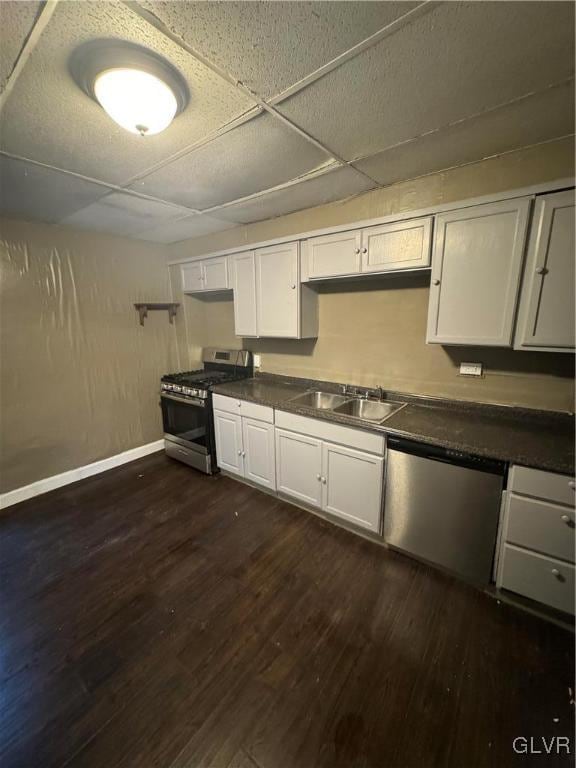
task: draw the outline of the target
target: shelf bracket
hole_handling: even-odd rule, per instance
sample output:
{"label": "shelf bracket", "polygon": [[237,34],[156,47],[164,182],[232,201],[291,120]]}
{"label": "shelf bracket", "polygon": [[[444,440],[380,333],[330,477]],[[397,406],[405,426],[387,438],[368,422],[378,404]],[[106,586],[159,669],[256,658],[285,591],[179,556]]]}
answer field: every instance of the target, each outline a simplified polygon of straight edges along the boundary
{"label": "shelf bracket", "polygon": [[163,310],[168,311],[170,325],[174,323],[174,319],[177,314],[177,310],[180,305],[179,303],[164,303],[142,302],[140,303],[135,303],[134,306],[139,313],[140,321],[140,325],[144,326],[144,320],[148,315],[148,311]]}

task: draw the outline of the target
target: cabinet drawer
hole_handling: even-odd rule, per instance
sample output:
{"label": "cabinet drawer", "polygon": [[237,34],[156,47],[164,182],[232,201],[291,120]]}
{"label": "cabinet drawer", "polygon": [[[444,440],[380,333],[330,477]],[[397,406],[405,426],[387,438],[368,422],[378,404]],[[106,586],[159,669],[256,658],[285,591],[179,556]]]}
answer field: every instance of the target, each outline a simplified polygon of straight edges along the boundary
{"label": "cabinet drawer", "polygon": [[262,421],[270,424],[274,424],[274,412],[272,408],[248,401],[217,394],[213,394],[213,408],[230,413],[235,413],[242,416]]}
{"label": "cabinet drawer", "polygon": [[563,562],[515,547],[507,544],[504,548],[502,568],[501,587],[568,613],[574,613],[574,565]]}
{"label": "cabinet drawer", "polygon": [[575,483],[572,477],[524,467],[514,466],[509,477],[509,489],[515,492],[573,506],[575,499]]}
{"label": "cabinet drawer", "polygon": [[295,414],[277,410],[275,417],[275,426],[337,444],[347,446],[379,455],[384,455],[385,439],[383,435],[379,435],[366,431],[343,426],[324,420],[305,417]]}
{"label": "cabinet drawer", "polygon": [[508,499],[508,524],[506,534],[507,542],[541,552],[574,563],[574,510],[544,501],[515,495],[511,493]]}

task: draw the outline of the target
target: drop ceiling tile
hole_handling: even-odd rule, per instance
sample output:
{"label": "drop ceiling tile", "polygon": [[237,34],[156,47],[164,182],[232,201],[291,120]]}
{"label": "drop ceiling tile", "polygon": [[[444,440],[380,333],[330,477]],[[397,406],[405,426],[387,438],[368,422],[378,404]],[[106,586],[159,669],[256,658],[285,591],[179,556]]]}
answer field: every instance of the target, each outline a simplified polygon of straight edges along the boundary
{"label": "drop ceiling tile", "polygon": [[213,212],[220,218],[241,223],[249,223],[276,217],[307,208],[343,199],[367,191],[376,186],[349,167],[339,167],[334,170],[315,177],[243,202],[239,202]]}
{"label": "drop ceiling tile", "polygon": [[0,25],[1,31],[0,58],[0,93],[4,90],[6,83],[21,50],[33,26],[42,3],[29,1],[25,2],[10,0],[4,0],[0,5]]}
{"label": "drop ceiling tile", "polygon": [[[254,105],[250,100],[119,2],[60,2],[18,79],[3,111],[0,141],[4,150],[119,185],[176,152],[204,137]],[[116,125],[97,104],[79,89],[68,73],[68,57],[79,44],[95,38],[113,38],[138,43],[167,58],[185,76],[190,92],[190,103],[165,132],[144,138],[131,134]]]}
{"label": "drop ceiling tile", "polygon": [[547,90],[502,108],[427,135],[356,162],[354,166],[384,185],[466,163],[477,161],[489,156],[574,133],[574,81],[565,85]]}
{"label": "drop ceiling tile", "polygon": [[124,236],[132,236],[153,228],[164,222],[181,217],[184,213],[183,209],[160,202],[144,199],[119,192],[112,192],[107,196],[60,221],[64,225],[76,228],[102,232]]}
{"label": "drop ceiling tile", "polygon": [[329,161],[328,155],[275,118],[266,114],[255,118],[196,150],[174,161],[131,185],[132,189],[193,208],[206,208],[228,202],[279,185],[313,170]]}
{"label": "drop ceiling tile", "polygon": [[109,192],[108,188],[71,175],[23,161],[0,155],[0,212],[4,214],[50,222],[56,222],[104,196]]}
{"label": "drop ceiling tile", "polygon": [[165,223],[151,230],[145,232],[137,236],[138,239],[166,244],[173,243],[188,239],[233,228],[238,224],[230,222],[219,220],[213,217],[202,214],[194,214],[177,220]]}
{"label": "drop ceiling tile", "polygon": [[150,10],[187,43],[263,97],[269,97],[280,92],[417,6],[417,2],[248,2],[144,2],[139,3]]}
{"label": "drop ceiling tile", "polygon": [[373,154],[390,146],[559,82],[574,74],[574,4],[565,2],[448,2],[423,15],[281,104],[280,110],[329,148],[348,160]]}

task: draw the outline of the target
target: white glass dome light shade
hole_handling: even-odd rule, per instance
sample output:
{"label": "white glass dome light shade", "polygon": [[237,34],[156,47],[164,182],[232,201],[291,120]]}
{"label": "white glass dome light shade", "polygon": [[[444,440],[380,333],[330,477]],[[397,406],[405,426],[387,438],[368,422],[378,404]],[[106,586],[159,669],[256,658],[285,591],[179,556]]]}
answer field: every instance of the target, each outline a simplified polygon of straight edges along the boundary
{"label": "white glass dome light shade", "polygon": [[114,68],[102,71],[95,78],[93,88],[96,99],[113,120],[127,131],[144,136],[157,134],[166,129],[174,118],[178,110],[178,104],[175,94],[168,84],[154,75],[143,70],[131,68]]}

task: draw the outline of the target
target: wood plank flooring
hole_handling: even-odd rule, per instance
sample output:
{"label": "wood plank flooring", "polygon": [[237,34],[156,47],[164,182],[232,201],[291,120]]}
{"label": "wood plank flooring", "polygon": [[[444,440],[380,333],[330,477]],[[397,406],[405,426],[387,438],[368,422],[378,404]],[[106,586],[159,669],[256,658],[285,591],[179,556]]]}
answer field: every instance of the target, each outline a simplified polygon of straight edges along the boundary
{"label": "wood plank flooring", "polygon": [[222,476],[207,477],[157,454],[19,505],[0,517],[0,765],[4,768],[394,768],[571,765],[572,756],[515,755],[511,747],[514,737],[572,736],[574,720],[568,688],[573,686],[572,634],[494,600],[441,573],[359,538],[292,506]]}

